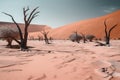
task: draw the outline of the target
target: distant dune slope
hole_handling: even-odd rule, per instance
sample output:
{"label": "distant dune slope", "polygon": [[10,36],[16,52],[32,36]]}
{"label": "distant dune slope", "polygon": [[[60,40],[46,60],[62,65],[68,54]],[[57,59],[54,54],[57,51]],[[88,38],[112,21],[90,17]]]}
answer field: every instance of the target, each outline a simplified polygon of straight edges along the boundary
{"label": "distant dune slope", "polygon": [[111,13],[107,15],[91,19],[80,21],[70,24],[66,25],[63,26],[52,30],[51,31],[49,35],[50,36],[54,38],[55,39],[68,39],[69,35],[76,31],[80,33],[87,34],[93,34],[98,38],[103,38],[104,36],[104,20],[107,19],[107,23],[108,29],[112,27],[113,25],[118,24],[118,26],[113,30],[111,34],[111,38],[120,38],[120,10],[117,11],[112,13]]}
{"label": "distant dune slope", "polygon": [[[52,28],[46,25],[41,25],[31,24],[29,28],[28,29],[29,32],[36,32],[41,31],[46,29],[50,29]],[[7,22],[0,22],[0,27],[3,26],[8,26],[15,27],[17,26],[13,23]],[[22,30],[23,32],[24,28],[24,24],[19,23],[20,27]]]}
{"label": "distant dune slope", "polygon": [[[31,36],[35,38],[39,36],[37,35],[40,35],[40,31],[47,30],[51,30],[51,27],[50,27],[46,25],[39,25],[31,24],[28,29],[29,33],[29,38]],[[0,22],[0,27],[3,26],[8,26],[15,27],[17,26],[13,23],[7,22]],[[19,23],[20,27],[22,31],[23,33],[24,31],[24,24]]]}

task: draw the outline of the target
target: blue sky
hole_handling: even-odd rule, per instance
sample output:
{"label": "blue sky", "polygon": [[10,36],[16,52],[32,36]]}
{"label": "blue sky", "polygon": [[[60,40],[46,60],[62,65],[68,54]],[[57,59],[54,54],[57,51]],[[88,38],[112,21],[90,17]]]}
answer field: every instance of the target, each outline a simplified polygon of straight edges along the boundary
{"label": "blue sky", "polygon": [[35,18],[32,22],[34,24],[43,24],[48,25],[54,28],[57,27],[63,26],[63,25],[71,23],[78,21],[83,20],[100,16],[105,15],[120,9],[120,0],[1,0],[0,3],[0,21],[12,22],[11,18],[1,13],[1,12],[5,12],[10,14],[13,15],[13,16],[17,22],[22,23],[23,23],[23,15],[22,11],[23,7],[27,7],[28,6],[32,9],[38,6],[39,6],[39,10],[40,12],[39,16]]}

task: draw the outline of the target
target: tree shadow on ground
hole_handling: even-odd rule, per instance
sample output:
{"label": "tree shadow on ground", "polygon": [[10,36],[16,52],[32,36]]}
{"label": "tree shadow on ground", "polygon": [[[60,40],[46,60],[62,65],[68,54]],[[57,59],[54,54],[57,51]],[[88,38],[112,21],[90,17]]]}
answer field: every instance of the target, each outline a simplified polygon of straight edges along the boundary
{"label": "tree shadow on ground", "polygon": [[[18,45],[12,45],[11,47],[4,45],[2,45],[6,47],[4,48],[16,49],[20,49],[20,46]],[[29,46],[26,47],[30,48],[34,48],[35,47]]]}

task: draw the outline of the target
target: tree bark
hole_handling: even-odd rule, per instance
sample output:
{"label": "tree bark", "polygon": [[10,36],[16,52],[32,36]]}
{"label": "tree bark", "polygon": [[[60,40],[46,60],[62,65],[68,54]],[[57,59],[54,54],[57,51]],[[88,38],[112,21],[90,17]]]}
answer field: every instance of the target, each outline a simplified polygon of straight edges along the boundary
{"label": "tree bark", "polygon": [[23,39],[20,45],[21,50],[24,51],[28,49],[28,48],[25,41]]}
{"label": "tree bark", "polygon": [[106,37],[106,45],[110,46],[110,37]]}

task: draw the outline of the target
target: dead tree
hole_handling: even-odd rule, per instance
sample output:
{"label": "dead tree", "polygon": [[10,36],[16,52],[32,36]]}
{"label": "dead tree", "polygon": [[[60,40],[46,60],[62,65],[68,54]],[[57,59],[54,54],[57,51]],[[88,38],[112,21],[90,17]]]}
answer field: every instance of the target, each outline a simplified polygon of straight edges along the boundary
{"label": "dead tree", "polygon": [[9,14],[4,12],[3,13],[8,16],[11,17],[12,20],[17,27],[19,31],[20,39],[20,41],[16,40],[16,42],[18,42],[22,51],[24,51],[28,49],[27,45],[28,35],[28,28],[31,22],[34,18],[38,16],[39,11],[35,11],[39,8],[38,7],[34,8],[29,14],[28,11],[30,10],[28,6],[27,8],[23,8],[24,22],[24,33],[23,31],[24,35],[23,36],[22,31],[19,25],[15,20],[12,15]]}
{"label": "dead tree", "polygon": [[87,36],[86,34],[86,39],[90,41],[91,43],[95,37],[94,35],[88,34]]}
{"label": "dead tree", "polygon": [[118,24],[113,25],[108,31],[107,29],[106,18],[104,22],[104,26],[105,28],[104,29],[105,33],[105,37],[106,45],[110,46],[110,42],[111,32],[117,25]]}
{"label": "dead tree", "polygon": [[83,37],[76,32],[78,31],[75,32],[69,36],[69,39],[74,42],[76,41],[78,44],[82,38]]}
{"label": "dead tree", "polygon": [[83,43],[86,43],[87,40],[86,39],[85,34],[81,33],[83,41]]}
{"label": "dead tree", "polygon": [[43,34],[44,38],[46,44],[51,44],[49,43],[48,34],[50,32],[46,32],[44,29],[41,33]]}

